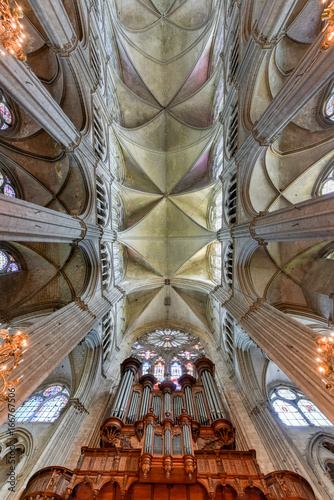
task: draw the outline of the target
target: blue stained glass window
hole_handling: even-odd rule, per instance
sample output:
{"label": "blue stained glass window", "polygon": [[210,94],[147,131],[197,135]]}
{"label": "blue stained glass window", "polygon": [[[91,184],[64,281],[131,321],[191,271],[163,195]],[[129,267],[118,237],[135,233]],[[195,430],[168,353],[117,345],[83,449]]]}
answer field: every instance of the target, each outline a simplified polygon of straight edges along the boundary
{"label": "blue stained glass window", "polygon": [[65,396],[61,395],[44,402],[44,404],[36,414],[31,420],[33,422],[54,422],[59,416],[61,410],[66,406],[68,400]]}
{"label": "blue stained glass window", "polygon": [[0,274],[3,274],[13,272],[17,272],[21,269],[20,268],[18,264],[14,258],[8,251],[3,249],[4,250],[0,250]]}
{"label": "blue stained glass window", "polygon": [[30,418],[35,412],[39,407],[43,401],[43,398],[38,396],[34,396],[32,397],[27,399],[17,410],[14,415],[17,422],[24,422],[28,420],[30,420]]}
{"label": "blue stained glass window", "polygon": [[143,363],[142,368],[142,375],[144,375],[148,373],[149,373],[150,367],[151,369],[150,363],[146,361],[147,362]]}
{"label": "blue stained glass window", "polygon": [[0,125],[1,123],[0,130],[3,130],[8,129],[12,122],[12,116],[8,106],[7,107],[2,100],[2,102],[0,102],[0,110],[1,120]]}
{"label": "blue stained glass window", "polygon": [[332,93],[328,99],[326,103],[325,110],[326,117],[330,119],[332,121],[334,121],[334,93],[332,88]]}
{"label": "blue stained glass window", "polygon": [[44,391],[43,395],[46,397],[54,396],[56,394],[60,392],[61,392],[62,388],[61,386],[52,386],[50,387]]}

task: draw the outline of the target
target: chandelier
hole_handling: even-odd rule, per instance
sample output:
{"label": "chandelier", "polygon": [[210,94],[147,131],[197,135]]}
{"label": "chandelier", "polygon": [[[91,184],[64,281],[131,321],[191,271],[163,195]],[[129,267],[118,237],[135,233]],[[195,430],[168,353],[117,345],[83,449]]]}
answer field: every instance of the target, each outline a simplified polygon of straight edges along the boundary
{"label": "chandelier", "polygon": [[[23,25],[18,20],[23,17],[23,13],[22,8],[18,6],[16,2],[11,0],[0,0],[0,43],[11,55],[16,56],[19,60],[24,61],[27,59],[22,49],[22,43],[25,36],[22,32]],[[0,49],[1,54],[4,55],[4,51]]]}
{"label": "chandelier", "polygon": [[4,329],[0,329],[0,406],[0,410],[2,410],[4,406],[4,402],[8,399],[8,394],[15,384],[19,383],[19,379],[15,379],[12,381],[8,380],[12,371],[18,366],[20,362],[19,358],[23,356],[27,344],[28,334],[19,331],[14,334],[10,334],[8,330]]}
{"label": "chandelier", "polygon": [[330,337],[318,337],[316,341],[319,347],[318,348],[319,357],[317,358],[317,362],[320,363],[319,370],[324,376],[327,379],[322,381],[326,384],[326,388],[330,390],[330,391],[334,390],[334,368],[333,364],[334,356],[334,332],[331,332]]}
{"label": "chandelier", "polygon": [[[322,20],[327,22],[326,23],[325,36],[324,40],[322,44],[322,49],[325,50],[329,49],[330,45],[334,45],[334,1],[332,1],[328,7],[323,10],[322,15]],[[323,1],[325,4],[324,0]]]}

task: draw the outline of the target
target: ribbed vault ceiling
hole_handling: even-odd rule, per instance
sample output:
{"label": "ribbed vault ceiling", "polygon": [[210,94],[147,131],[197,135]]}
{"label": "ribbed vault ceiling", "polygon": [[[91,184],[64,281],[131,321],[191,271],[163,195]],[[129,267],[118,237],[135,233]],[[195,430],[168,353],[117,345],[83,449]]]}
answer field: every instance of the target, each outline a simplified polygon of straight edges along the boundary
{"label": "ribbed vault ceiling", "polygon": [[[210,61],[213,35],[216,28],[217,17],[212,1],[184,0],[116,0],[114,26],[119,52],[121,71],[114,78],[120,112],[120,123],[114,123],[114,132],[122,149],[124,164],[124,177],[119,189],[125,206],[127,227],[118,234],[118,241],[127,247],[127,271],[121,286],[127,293],[130,308],[128,326],[130,331],[149,322],[175,321],[187,323],[208,330],[206,315],[206,294],[214,285],[209,278],[207,268],[207,246],[216,239],[216,233],[207,226],[208,207],[214,187],[208,172],[211,146],[219,130],[212,118],[212,106],[216,88],[216,74],[211,71]],[[170,280],[171,285],[165,285],[165,280]]]}

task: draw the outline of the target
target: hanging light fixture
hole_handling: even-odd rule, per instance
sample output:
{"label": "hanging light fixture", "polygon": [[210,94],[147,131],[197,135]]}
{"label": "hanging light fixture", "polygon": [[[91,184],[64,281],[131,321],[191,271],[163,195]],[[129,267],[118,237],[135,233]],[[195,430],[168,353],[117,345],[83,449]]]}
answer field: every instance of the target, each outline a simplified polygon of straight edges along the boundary
{"label": "hanging light fixture", "polygon": [[334,368],[333,364],[334,358],[334,332],[331,332],[329,337],[324,336],[318,337],[316,341],[318,345],[318,349],[319,357],[315,360],[320,364],[319,371],[324,375],[325,379],[322,380],[331,393],[334,389]]}
{"label": "hanging light fixture", "polygon": [[[22,46],[25,36],[22,32],[23,27],[19,20],[19,19],[23,17],[23,13],[22,9],[15,1],[9,0],[0,0],[0,43],[6,51],[7,51],[12,55],[22,61],[26,61],[26,56],[22,50]],[[0,49],[1,54],[5,55],[4,51]]]}
{"label": "hanging light fixture", "polygon": [[[330,45],[334,45],[334,1],[332,1],[329,6],[324,9],[322,13],[322,20],[326,22],[325,35],[324,41],[323,41],[322,45],[322,49],[325,50],[329,49]],[[327,3],[327,1],[323,1],[323,3]]]}
{"label": "hanging light fixture", "polygon": [[19,331],[14,334],[10,334],[8,330],[4,329],[0,329],[0,410],[2,410],[5,402],[8,398],[8,394],[10,389],[19,382],[19,379],[15,379],[11,381],[8,380],[12,371],[18,366],[27,346],[28,334]]}

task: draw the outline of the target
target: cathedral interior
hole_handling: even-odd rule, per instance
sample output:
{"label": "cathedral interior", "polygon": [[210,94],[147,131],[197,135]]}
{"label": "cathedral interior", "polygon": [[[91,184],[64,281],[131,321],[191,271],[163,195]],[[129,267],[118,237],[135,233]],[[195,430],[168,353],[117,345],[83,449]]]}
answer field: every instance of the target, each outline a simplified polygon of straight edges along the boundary
{"label": "cathedral interior", "polygon": [[[334,350],[327,360],[328,372],[319,367],[317,341],[334,341],[334,1],[325,0],[19,0],[23,38],[15,54],[3,42],[4,16],[0,20],[0,328],[28,334],[27,347],[11,376],[15,403],[14,426],[9,414],[9,400],[0,399],[0,499],[9,500],[334,500]],[[0,8],[17,8],[12,0],[1,0]]]}

